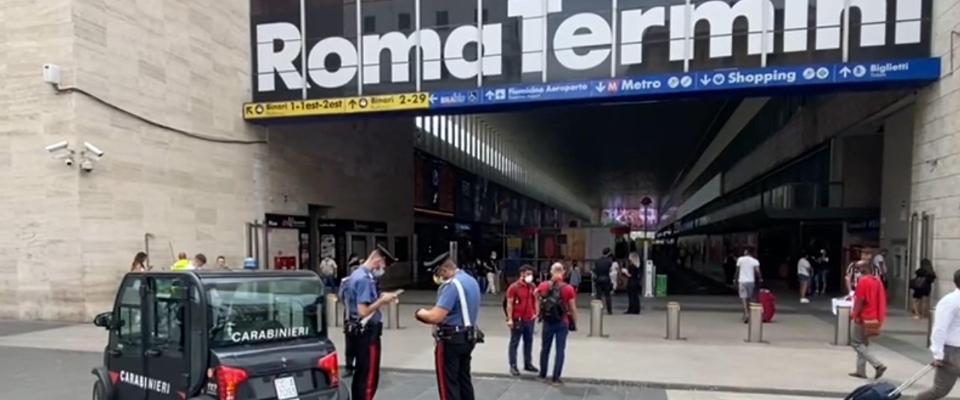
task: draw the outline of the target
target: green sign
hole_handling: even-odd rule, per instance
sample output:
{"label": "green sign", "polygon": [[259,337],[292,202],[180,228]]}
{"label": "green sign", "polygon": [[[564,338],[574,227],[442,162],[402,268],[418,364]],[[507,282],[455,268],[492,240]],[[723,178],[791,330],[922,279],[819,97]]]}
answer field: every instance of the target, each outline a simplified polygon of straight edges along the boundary
{"label": "green sign", "polygon": [[655,297],[667,297],[667,275],[663,274],[659,274],[656,276],[655,293]]}

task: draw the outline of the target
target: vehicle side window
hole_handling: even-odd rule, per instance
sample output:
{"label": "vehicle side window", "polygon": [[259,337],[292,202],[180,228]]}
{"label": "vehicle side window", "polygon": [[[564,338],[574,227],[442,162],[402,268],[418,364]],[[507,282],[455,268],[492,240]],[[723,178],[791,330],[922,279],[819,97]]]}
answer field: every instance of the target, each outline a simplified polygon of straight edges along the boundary
{"label": "vehicle side window", "polygon": [[187,305],[187,284],[180,277],[159,277],[154,279],[155,291],[152,307],[154,311],[154,321],[151,331],[151,342],[152,346],[170,351],[184,351],[185,345],[184,327],[185,309]]}
{"label": "vehicle side window", "polygon": [[117,315],[119,322],[118,338],[120,343],[129,346],[142,346],[142,339],[141,302],[140,289],[142,282],[141,277],[131,277],[124,281],[119,298],[119,303],[117,307]]}

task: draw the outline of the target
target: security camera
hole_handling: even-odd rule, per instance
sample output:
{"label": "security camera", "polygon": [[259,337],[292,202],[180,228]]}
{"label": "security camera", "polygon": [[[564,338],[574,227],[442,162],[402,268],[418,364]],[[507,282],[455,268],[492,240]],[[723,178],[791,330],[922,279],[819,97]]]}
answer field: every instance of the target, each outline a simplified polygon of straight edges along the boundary
{"label": "security camera", "polygon": [[64,160],[64,164],[69,167],[72,167],[74,163],[74,161],[72,157],[68,157]]}
{"label": "security camera", "polygon": [[70,142],[64,141],[57,143],[47,146],[46,149],[49,153],[56,153],[60,151],[68,149],[69,143]]}
{"label": "security camera", "polygon": [[104,152],[92,144],[88,142],[84,142],[84,145],[86,149],[86,151],[94,155],[99,158],[103,156]]}
{"label": "security camera", "polygon": [[80,164],[80,168],[83,172],[87,172],[88,173],[94,170],[93,162],[88,159],[84,159]]}

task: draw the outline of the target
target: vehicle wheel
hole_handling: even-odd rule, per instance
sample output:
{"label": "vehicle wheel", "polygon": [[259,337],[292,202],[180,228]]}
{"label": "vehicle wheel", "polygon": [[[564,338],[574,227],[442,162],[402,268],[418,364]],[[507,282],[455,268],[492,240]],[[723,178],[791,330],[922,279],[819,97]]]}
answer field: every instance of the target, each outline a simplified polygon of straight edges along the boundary
{"label": "vehicle wheel", "polygon": [[92,396],[92,400],[106,400],[106,392],[105,388],[103,384],[100,380],[97,380],[93,387]]}

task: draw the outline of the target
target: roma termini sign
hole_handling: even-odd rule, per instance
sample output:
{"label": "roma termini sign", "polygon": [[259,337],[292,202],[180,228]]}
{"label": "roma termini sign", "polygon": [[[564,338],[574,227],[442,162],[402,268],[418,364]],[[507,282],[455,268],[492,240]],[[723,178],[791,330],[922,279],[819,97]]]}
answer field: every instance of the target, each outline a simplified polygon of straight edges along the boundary
{"label": "roma termini sign", "polygon": [[[401,110],[420,110],[525,101],[569,100],[604,95],[647,90],[674,89],[678,91],[736,89],[714,80],[718,70],[744,69],[740,76],[758,80],[757,88],[783,83],[823,86],[856,83],[842,77],[842,71],[861,82],[929,80],[934,62],[929,59],[931,0],[476,0],[363,0],[252,0],[251,37],[253,44],[253,102],[243,108],[248,119]],[[903,74],[886,74],[892,65],[909,70]]]}

